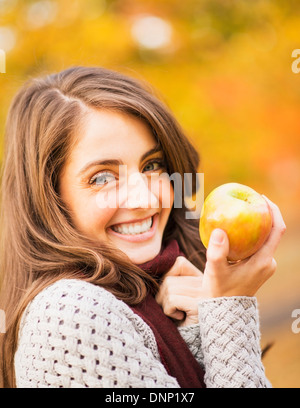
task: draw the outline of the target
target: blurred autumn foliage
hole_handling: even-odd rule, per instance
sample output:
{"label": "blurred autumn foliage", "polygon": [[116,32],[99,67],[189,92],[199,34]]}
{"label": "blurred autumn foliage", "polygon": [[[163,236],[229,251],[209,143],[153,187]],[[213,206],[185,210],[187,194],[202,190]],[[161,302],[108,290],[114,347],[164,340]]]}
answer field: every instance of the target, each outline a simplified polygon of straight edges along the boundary
{"label": "blurred autumn foliage", "polygon": [[158,94],[170,107],[201,153],[201,172],[205,172],[205,196],[217,185],[231,181],[246,184],[266,195],[280,207],[287,225],[287,231],[278,252],[278,272],[258,294],[261,307],[263,342],[274,341],[274,345],[265,357],[266,372],[275,387],[300,387],[300,335],[291,331],[291,311],[300,307],[299,247],[300,241],[300,75],[292,72],[292,51],[300,48],[300,3],[296,0],[277,2],[269,0],[163,0],[0,0],[0,48],[6,52],[6,74],[0,74],[0,152],[2,157],[4,125],[11,98],[24,81],[30,77],[64,69],[72,65],[99,65],[118,70],[151,83]]}

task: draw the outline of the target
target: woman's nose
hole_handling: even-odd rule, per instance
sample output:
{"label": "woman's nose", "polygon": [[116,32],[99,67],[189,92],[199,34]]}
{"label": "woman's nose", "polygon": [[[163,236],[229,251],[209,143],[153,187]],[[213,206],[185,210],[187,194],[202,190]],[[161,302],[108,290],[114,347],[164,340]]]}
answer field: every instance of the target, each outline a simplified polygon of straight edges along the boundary
{"label": "woman's nose", "polygon": [[123,207],[130,209],[141,208],[159,208],[159,200],[157,196],[151,191],[151,185],[150,181],[145,174],[137,172],[132,174],[128,177],[127,189],[127,193]]}

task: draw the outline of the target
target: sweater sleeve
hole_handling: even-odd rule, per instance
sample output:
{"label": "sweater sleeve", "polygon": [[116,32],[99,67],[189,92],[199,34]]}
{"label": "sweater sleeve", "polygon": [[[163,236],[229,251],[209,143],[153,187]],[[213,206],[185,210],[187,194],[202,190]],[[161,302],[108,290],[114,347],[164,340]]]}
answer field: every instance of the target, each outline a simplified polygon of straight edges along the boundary
{"label": "sweater sleeve", "polygon": [[202,348],[204,369],[205,369],[205,381],[207,388],[270,388],[271,386],[265,375],[265,371],[261,359],[259,319],[257,305],[257,301],[255,297],[222,297],[218,298],[202,300],[199,304],[200,343]]}
{"label": "sweater sleeve", "polygon": [[200,327],[199,323],[187,326],[182,326],[178,327],[179,332],[189,348],[191,352],[197,361],[204,370],[204,358],[201,343],[201,338],[199,334],[200,332]]}
{"label": "sweater sleeve", "polygon": [[35,297],[24,312],[19,333],[18,347],[15,356],[15,372],[17,388],[59,387],[128,388],[155,388],[159,387],[170,388],[179,387],[177,380],[169,375],[160,361],[153,333],[147,325],[137,323],[136,317],[132,319],[130,314],[132,311],[125,304],[103,289],[84,282],[72,280],[64,280],[47,288]]}

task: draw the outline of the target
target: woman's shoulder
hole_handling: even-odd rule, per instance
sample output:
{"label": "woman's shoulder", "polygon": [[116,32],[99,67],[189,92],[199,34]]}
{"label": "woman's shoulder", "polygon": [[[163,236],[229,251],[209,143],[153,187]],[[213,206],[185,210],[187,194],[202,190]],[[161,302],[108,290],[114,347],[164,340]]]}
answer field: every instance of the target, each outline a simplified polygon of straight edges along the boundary
{"label": "woman's shoulder", "polygon": [[49,286],[36,295],[34,299],[29,303],[23,314],[19,331],[18,345],[14,360],[17,382],[20,386],[24,384],[61,384],[64,379],[67,385],[73,376],[80,385],[80,376],[88,377],[85,381],[94,386],[99,386],[99,376],[112,385],[111,364],[116,367],[124,361],[124,355],[130,361],[135,360],[139,355],[141,359],[154,357],[159,361],[159,356],[153,332],[139,316],[135,314],[129,306],[102,287],[78,279],[62,279]]}
{"label": "woman's shoulder", "polygon": [[92,283],[79,279],[60,279],[45,288],[35,296],[31,303],[32,305],[35,303],[56,304],[56,302],[66,304],[82,304],[84,308],[84,303],[92,303],[96,305],[100,303],[102,304],[111,302],[116,303],[125,304],[118,300],[114,295],[104,288]]}
{"label": "woman's shoulder", "polygon": [[50,334],[54,337],[69,336],[77,337],[90,333],[100,336],[104,335],[110,337],[111,335],[119,337],[127,333],[135,339],[134,341],[140,341],[155,349],[155,342],[153,333],[149,326],[124,302],[116,298],[112,293],[100,286],[78,279],[61,279],[50,285],[37,294],[33,300],[29,303],[22,316],[19,332],[19,340],[27,342],[33,340],[28,338],[32,334],[35,336],[45,336]]}
{"label": "woman's shoulder", "polygon": [[112,293],[100,286],[78,279],[61,279],[40,291],[28,305],[23,315],[22,322],[36,319],[40,321],[48,322],[56,317],[56,322],[58,319],[58,324],[62,324],[69,320],[73,321],[79,318],[86,320],[93,320],[97,317],[98,319],[104,316],[108,319],[111,313],[115,318],[119,315],[121,317],[132,315],[131,309],[123,302],[115,297]]}

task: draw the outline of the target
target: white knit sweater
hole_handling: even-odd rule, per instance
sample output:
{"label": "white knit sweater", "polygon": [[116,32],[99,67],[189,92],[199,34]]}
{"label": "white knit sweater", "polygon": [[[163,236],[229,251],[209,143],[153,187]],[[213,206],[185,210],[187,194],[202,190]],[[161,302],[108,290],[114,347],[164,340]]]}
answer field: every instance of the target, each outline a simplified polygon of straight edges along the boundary
{"label": "white knit sweater", "polygon": [[[37,295],[27,307],[22,317],[17,350],[15,356],[15,371],[17,387],[103,387],[107,388],[118,387],[149,388],[160,387],[179,387],[177,380],[169,375],[161,362],[154,334],[148,325],[123,302],[101,287],[75,279],[63,279],[46,288]],[[200,301],[199,306],[199,324],[180,328],[179,331],[199,363],[205,368],[205,382],[207,387],[261,388],[270,386],[265,374],[261,359],[259,322],[256,297],[224,297]]]}

